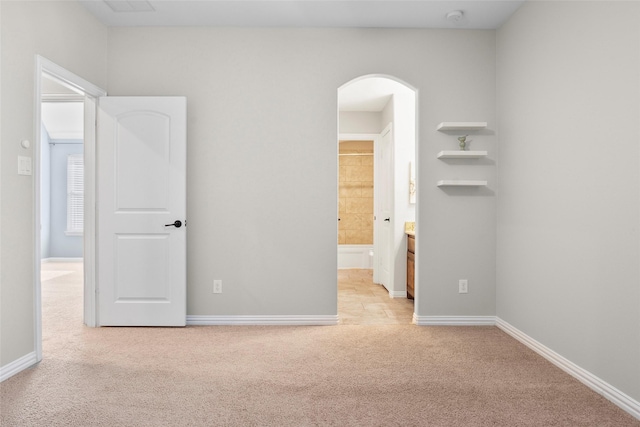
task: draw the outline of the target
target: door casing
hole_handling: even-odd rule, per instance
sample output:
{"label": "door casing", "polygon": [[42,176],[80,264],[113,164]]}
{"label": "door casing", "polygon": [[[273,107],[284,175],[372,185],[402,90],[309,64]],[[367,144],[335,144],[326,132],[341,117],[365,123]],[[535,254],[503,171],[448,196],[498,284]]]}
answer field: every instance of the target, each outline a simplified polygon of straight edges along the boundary
{"label": "door casing", "polygon": [[95,222],[96,191],[95,186],[96,179],[95,154],[96,143],[95,139],[96,131],[95,111],[96,99],[107,94],[105,90],[84,79],[47,59],[38,55],[36,59],[34,101],[34,112],[33,171],[33,188],[34,260],[34,347],[37,361],[42,361],[42,311],[41,288],[41,237],[40,233],[41,219],[41,205],[40,170],[41,166],[40,149],[42,115],[41,110],[42,89],[41,78],[46,77],[51,77],[57,80],[61,84],[85,95],[84,146],[85,181],[85,192],[84,199],[85,211],[83,240],[84,252],[84,287],[83,291],[84,303],[84,322],[87,326],[95,327],[97,318],[96,303],[96,291],[95,260],[96,242],[95,235],[96,231]]}

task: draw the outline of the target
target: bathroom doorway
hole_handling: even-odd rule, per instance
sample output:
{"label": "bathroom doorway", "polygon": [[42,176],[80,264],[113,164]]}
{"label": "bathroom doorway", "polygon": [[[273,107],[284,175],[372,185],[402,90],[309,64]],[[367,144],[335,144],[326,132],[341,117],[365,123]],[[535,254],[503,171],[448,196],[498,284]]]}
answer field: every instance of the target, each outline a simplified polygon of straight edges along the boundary
{"label": "bathroom doorway", "polygon": [[339,182],[338,243],[339,247],[338,268],[343,269],[352,268],[373,269],[374,219],[374,139],[362,140],[339,140]]}

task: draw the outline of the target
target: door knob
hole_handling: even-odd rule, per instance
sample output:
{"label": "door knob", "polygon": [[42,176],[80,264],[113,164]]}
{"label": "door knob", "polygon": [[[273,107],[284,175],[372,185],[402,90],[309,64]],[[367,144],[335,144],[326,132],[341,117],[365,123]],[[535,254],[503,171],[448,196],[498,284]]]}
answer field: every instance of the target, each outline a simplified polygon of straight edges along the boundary
{"label": "door knob", "polygon": [[390,222],[390,218],[385,218],[384,221],[389,222]]}
{"label": "door knob", "polygon": [[177,227],[175,228],[180,228],[182,226],[182,222],[179,220],[177,220],[170,224],[165,224],[165,227],[172,226]]}

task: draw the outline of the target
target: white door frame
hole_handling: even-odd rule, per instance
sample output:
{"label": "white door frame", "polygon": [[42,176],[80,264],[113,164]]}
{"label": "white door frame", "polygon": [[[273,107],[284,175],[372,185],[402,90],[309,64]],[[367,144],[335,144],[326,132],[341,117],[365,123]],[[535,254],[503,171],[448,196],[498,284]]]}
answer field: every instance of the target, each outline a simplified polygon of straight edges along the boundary
{"label": "white door frame", "polygon": [[37,361],[42,361],[42,312],[41,289],[41,205],[40,201],[41,193],[40,183],[41,165],[41,128],[42,118],[41,109],[42,91],[41,78],[46,75],[51,76],[70,88],[85,94],[84,162],[85,167],[84,224],[83,242],[84,246],[84,322],[87,326],[95,327],[97,323],[96,302],[96,273],[95,262],[96,240],[96,215],[95,211],[96,203],[96,174],[95,141],[96,129],[95,112],[96,98],[106,95],[106,91],[47,59],[36,54],[34,102],[34,126],[33,157],[34,161],[33,174],[33,187],[34,261],[34,345]]}

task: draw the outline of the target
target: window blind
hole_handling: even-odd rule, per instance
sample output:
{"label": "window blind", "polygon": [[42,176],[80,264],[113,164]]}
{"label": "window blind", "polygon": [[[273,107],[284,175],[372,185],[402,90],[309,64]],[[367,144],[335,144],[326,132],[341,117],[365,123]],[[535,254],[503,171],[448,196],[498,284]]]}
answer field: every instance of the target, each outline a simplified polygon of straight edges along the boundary
{"label": "window blind", "polygon": [[67,159],[67,226],[66,235],[82,235],[84,226],[84,161],[83,154],[70,154]]}

